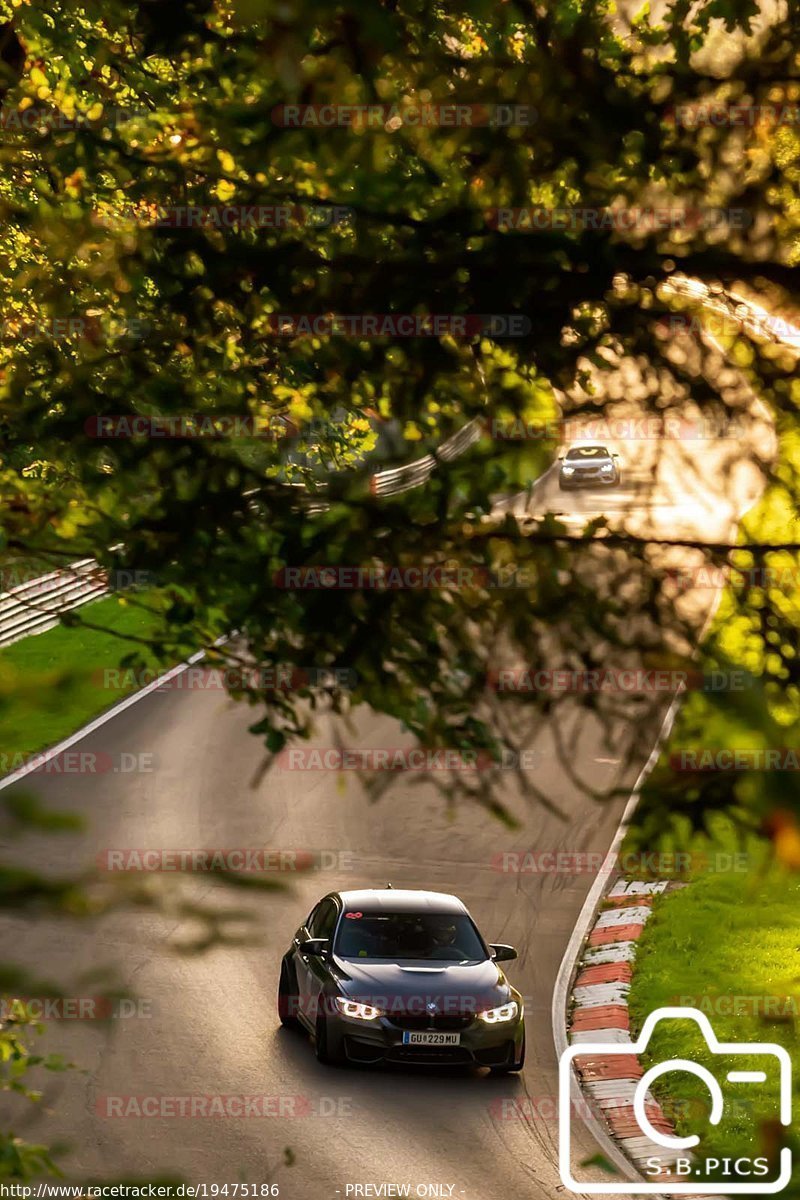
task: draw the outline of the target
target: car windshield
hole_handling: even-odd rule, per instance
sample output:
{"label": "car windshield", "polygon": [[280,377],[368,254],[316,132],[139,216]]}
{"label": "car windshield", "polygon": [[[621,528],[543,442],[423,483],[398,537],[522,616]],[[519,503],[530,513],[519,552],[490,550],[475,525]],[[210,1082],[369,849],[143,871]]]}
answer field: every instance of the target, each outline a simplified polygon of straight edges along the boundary
{"label": "car windshield", "polygon": [[483,960],[487,959],[487,951],[470,918],[464,914],[412,913],[366,913],[356,911],[343,914],[335,946],[335,953],[344,958],[360,958],[402,960],[424,959],[450,961]]}
{"label": "car windshield", "polygon": [[587,459],[607,458],[611,456],[605,447],[597,445],[588,446],[574,447],[567,453],[566,458],[571,461]]}

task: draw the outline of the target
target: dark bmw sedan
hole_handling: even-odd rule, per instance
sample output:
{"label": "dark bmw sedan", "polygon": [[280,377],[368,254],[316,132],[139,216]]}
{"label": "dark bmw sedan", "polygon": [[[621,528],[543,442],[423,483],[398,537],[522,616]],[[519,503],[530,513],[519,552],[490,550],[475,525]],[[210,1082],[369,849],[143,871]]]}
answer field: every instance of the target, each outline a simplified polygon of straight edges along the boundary
{"label": "dark bmw sedan", "polygon": [[483,1066],[499,1074],[523,1069],[525,1042],[523,999],[508,981],[499,963],[516,958],[514,947],[485,943],[464,904],[452,894],[387,888],[331,893],[320,901],[294,935],[292,945],[282,960],[278,996],[279,1018],[285,1026],[303,1028],[312,1035],[318,1059],[326,1064],[379,1062]]}

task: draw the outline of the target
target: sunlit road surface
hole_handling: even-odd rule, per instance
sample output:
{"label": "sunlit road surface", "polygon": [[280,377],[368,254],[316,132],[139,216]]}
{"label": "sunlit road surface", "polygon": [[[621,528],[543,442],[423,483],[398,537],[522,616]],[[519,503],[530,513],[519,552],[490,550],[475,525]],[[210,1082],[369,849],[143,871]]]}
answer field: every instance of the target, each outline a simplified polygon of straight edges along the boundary
{"label": "sunlit road surface", "polygon": [[[112,848],[254,848],[324,851],[328,867],[308,877],[285,873],[286,893],[231,895],[201,876],[188,885],[199,902],[253,910],[260,945],[215,946],[202,955],[180,955],[169,949],[198,933],[190,922],[138,913],[118,914],[91,928],[69,922],[6,920],[0,949],[4,960],[23,961],[44,980],[73,980],[77,996],[98,990],[80,975],[110,962],[153,1015],[115,1020],[110,1036],[86,1022],[68,1021],[47,1032],[46,1043],[62,1049],[87,1071],[45,1078],[47,1120],[26,1126],[19,1101],[11,1124],[31,1140],[66,1140],[73,1148],[64,1165],[71,1178],[112,1178],[177,1173],[194,1182],[275,1181],[284,1197],[325,1200],[347,1195],[347,1185],[443,1185],[442,1194],[478,1200],[564,1196],[557,1169],[557,1071],[549,1013],[555,976],[582,904],[613,836],[627,793],[657,733],[666,695],[637,722],[618,720],[607,730],[593,716],[559,708],[557,720],[531,731],[529,768],[562,816],[526,804],[510,780],[504,798],[521,825],[511,831],[481,811],[464,807],[448,817],[431,783],[400,780],[372,807],[352,772],[273,768],[252,788],[262,754],[258,739],[246,732],[252,713],[215,691],[163,690],[130,707],[75,749],[154,755],[152,773],[34,776],[35,791],[49,807],[84,813],[89,828],[78,835],[28,838],[5,849],[52,873],[73,871]],[[318,1066],[307,1040],[279,1029],[274,1005],[280,959],[295,929],[319,896],[334,888],[388,883],[457,892],[469,906],[487,939],[515,943],[521,955],[508,974],[526,998],[528,1050],[524,1075],[505,1079],[443,1071],[339,1070]],[[555,506],[571,519],[604,512],[646,533],[690,532],[704,538],[731,537],[737,517],[759,492],[759,477],[746,440],[727,446],[696,440],[620,448],[625,483],[618,493],[559,493],[552,471],[536,487],[528,511]],[[107,1116],[110,1097],[232,1096],[273,1096],[284,1116],[225,1118]],[[391,720],[365,712],[342,737],[348,746],[386,748],[411,744]],[[528,850],[591,854],[582,864],[523,872],[505,869],[503,854]],[[598,1151],[595,1142],[577,1121],[574,1166]],[[587,798],[583,786],[621,788],[618,796],[600,805]],[[313,745],[333,745],[335,727],[324,717]],[[711,610],[716,594],[707,588],[696,599],[698,621]],[[284,1146],[296,1154],[295,1166],[280,1166]]]}
{"label": "sunlit road surface", "polygon": [[605,399],[602,412],[592,416],[585,410],[590,398],[584,391],[563,398],[566,440],[561,453],[574,443],[597,442],[618,455],[619,485],[563,491],[559,485],[558,462],[537,482],[530,494],[522,493],[497,507],[534,518],[548,512],[559,514],[570,530],[578,530],[592,517],[605,515],[611,528],[623,528],[634,537],[662,540],[677,539],[726,542],[741,513],[753,504],[763,490],[763,466],[772,462],[777,444],[767,407],[752,397],[742,375],[728,365],[713,340],[701,347],[695,339],[683,334],[672,338],[664,350],[677,366],[705,372],[725,392],[725,416],[704,412],[683,387],[673,384],[674,394],[663,395],[662,382],[633,360],[619,361],[603,379],[595,367],[590,368],[592,380]]}

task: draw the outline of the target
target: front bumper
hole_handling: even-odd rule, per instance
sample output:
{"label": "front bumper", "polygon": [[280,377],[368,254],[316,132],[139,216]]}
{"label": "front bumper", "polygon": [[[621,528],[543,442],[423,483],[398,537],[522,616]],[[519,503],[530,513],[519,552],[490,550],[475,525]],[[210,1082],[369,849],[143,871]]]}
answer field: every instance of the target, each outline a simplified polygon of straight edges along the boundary
{"label": "front bumper", "polygon": [[476,1018],[460,1031],[460,1041],[458,1046],[403,1045],[403,1028],[386,1016],[367,1022],[338,1016],[329,1020],[328,1036],[340,1039],[344,1055],[350,1062],[371,1063],[385,1062],[426,1065],[504,1066],[519,1060],[524,1039],[524,1017],[520,1015],[511,1021],[491,1026]]}
{"label": "front bumper", "polygon": [[583,473],[565,476],[562,471],[559,475],[559,483],[562,489],[594,486],[598,485],[611,486],[618,485],[620,478],[618,472],[608,475]]}

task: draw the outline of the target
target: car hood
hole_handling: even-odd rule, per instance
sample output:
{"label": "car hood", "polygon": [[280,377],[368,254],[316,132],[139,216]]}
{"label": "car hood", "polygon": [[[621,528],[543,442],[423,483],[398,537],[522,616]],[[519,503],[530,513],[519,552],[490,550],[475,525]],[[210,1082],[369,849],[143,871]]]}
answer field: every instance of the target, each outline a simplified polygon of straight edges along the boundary
{"label": "car hood", "polygon": [[379,1007],[409,1012],[425,1012],[427,1004],[434,1004],[442,1011],[477,1011],[507,1002],[514,994],[502,970],[491,960],[462,963],[433,963],[428,960],[397,963],[344,960],[337,957],[335,961],[342,993],[352,999],[375,1004]]}

